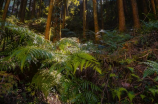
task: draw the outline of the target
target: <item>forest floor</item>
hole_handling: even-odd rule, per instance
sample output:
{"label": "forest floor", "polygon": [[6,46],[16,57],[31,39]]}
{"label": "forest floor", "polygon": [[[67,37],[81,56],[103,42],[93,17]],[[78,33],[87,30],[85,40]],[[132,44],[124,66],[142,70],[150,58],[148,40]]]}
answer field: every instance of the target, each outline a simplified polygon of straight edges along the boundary
{"label": "forest floor", "polygon": [[[76,76],[79,76],[86,80],[90,81],[101,88],[101,92],[95,92],[96,94],[101,93],[99,96],[99,102],[103,104],[108,103],[120,103],[124,104],[131,103],[137,104],[140,103],[153,104],[158,102],[157,95],[158,97],[158,75],[157,77],[158,71],[158,42],[158,29],[153,29],[148,31],[142,32],[127,32],[126,34],[132,35],[132,37],[121,41],[119,39],[122,35],[120,37],[116,36],[115,31],[109,32],[104,32],[105,37],[107,35],[106,39],[117,39],[116,41],[114,40],[108,41],[103,39],[103,44],[94,44],[90,47],[94,48],[92,52],[91,48],[86,51],[91,51],[89,54],[96,58],[100,62],[101,66],[102,74],[96,74],[96,72],[92,72],[88,69],[82,72],[77,72]],[[30,87],[26,87],[29,82],[29,79],[26,80],[23,76],[31,73],[27,72],[27,70],[25,74],[19,73],[22,75],[16,75],[13,70],[10,71],[2,69],[0,73],[0,85],[3,85],[3,87],[0,86],[1,91],[0,96],[3,101],[1,102],[8,102],[9,97],[11,97],[13,102],[28,102],[35,99],[35,96],[40,96],[41,102],[45,100],[40,92],[34,94],[33,95],[34,91],[30,91]],[[13,49],[7,49],[11,48],[15,49],[9,45],[14,43],[21,38],[19,37],[10,37],[14,33],[8,29],[0,31],[0,40],[4,39],[2,34],[9,34],[5,36],[10,38],[8,40],[13,38],[14,42],[9,41],[5,44],[6,46],[4,52],[2,49],[4,44],[4,40],[0,44],[0,56],[1,60],[6,57],[12,54],[8,52]],[[31,23],[26,24],[17,24],[23,27],[29,27],[30,29],[34,29],[34,31],[41,33],[45,30],[44,29],[41,24],[39,25]],[[18,86],[18,91],[12,90],[11,89],[16,86]],[[16,74],[20,70],[19,65],[15,66],[17,67]],[[59,99],[54,95],[53,97],[57,99],[59,104],[60,103]],[[9,78],[4,80],[4,76]],[[5,89],[8,84],[10,86]],[[7,92],[11,90],[11,94]],[[12,97],[17,95],[17,98]],[[15,35],[19,33],[14,32]],[[79,43],[84,45],[85,43]],[[8,68],[10,66],[4,66]],[[0,66],[3,66],[1,63]],[[29,93],[29,95],[26,94]]]}

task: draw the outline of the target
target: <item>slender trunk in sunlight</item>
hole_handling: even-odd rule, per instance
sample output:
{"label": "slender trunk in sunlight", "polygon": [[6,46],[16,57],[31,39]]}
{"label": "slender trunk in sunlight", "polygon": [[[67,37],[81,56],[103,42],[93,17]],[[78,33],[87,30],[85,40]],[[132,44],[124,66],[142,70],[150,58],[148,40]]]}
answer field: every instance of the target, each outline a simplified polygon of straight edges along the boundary
{"label": "slender trunk in sunlight", "polygon": [[63,22],[62,26],[63,30],[65,28],[65,24],[66,12],[67,7],[66,3],[67,5],[67,0],[64,0],[64,4],[63,17]]}
{"label": "slender trunk in sunlight", "polygon": [[98,36],[99,28],[98,23],[97,10],[97,4],[96,0],[93,0],[93,10],[94,22],[95,36],[95,42],[98,42],[99,38]]}
{"label": "slender trunk in sunlight", "polygon": [[86,4],[85,0],[83,0],[83,38],[86,38]]}
{"label": "slender trunk in sunlight", "polygon": [[104,25],[103,12],[103,5],[102,0],[100,0],[100,5],[101,11],[100,9],[101,15],[101,28],[104,29]]}
{"label": "slender trunk in sunlight", "polygon": [[54,0],[50,0],[49,10],[48,14],[46,27],[45,34],[45,39],[49,40],[49,34],[51,22],[51,18],[54,5]]}
{"label": "slender trunk in sunlight", "polygon": [[6,19],[8,9],[10,2],[10,0],[7,0],[6,4],[5,5],[3,14],[2,19],[2,21],[5,21]]}

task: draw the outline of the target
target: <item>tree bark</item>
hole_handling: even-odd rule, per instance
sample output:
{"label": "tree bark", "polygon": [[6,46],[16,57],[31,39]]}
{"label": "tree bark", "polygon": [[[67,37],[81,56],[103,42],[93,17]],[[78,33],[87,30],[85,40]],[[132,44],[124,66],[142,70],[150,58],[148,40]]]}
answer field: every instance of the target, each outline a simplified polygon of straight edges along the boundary
{"label": "tree bark", "polygon": [[[148,13],[147,3],[146,0],[142,0],[143,6],[143,11],[145,15],[149,14]],[[147,16],[145,16],[145,17],[146,17]]]}
{"label": "tree bark", "polygon": [[103,12],[103,5],[102,0],[100,0],[101,13],[101,23],[102,27],[101,25],[102,29],[104,29],[104,25]]}
{"label": "tree bark", "polygon": [[[6,20],[7,13],[10,2],[10,0],[7,0],[5,5],[4,10],[2,17],[2,21],[4,21]],[[5,44],[6,38],[4,38],[4,40],[2,50],[3,52],[5,49]],[[2,30],[4,28],[5,24],[4,22],[3,22],[1,26]]]}
{"label": "tree bark", "polygon": [[30,0],[29,3],[29,16],[31,16],[31,10],[32,0]]}
{"label": "tree bark", "polygon": [[67,0],[64,0],[64,5],[63,18],[63,22],[62,27],[64,30],[65,26],[65,22],[66,14],[67,4],[66,6]]}
{"label": "tree bark", "polygon": [[4,0],[1,0],[0,3],[0,9],[1,11],[4,3]]}
{"label": "tree bark", "polygon": [[156,14],[158,15],[158,0],[155,0],[156,7],[156,11],[157,13]]}
{"label": "tree bark", "polygon": [[45,39],[49,40],[49,33],[51,22],[51,18],[54,5],[54,0],[50,0],[49,10],[48,14],[46,27],[45,34]]}
{"label": "tree bark", "polygon": [[32,14],[31,18],[35,18],[35,10],[36,4],[36,0],[33,1],[32,10]]}
{"label": "tree bark", "polygon": [[2,19],[2,21],[5,21],[6,19],[8,9],[10,2],[10,0],[7,0],[6,4],[5,5],[3,14]]}
{"label": "tree bark", "polygon": [[43,16],[42,15],[42,0],[40,0],[39,13],[39,17]]}
{"label": "tree bark", "polygon": [[83,38],[86,38],[86,4],[85,0],[83,0]]}
{"label": "tree bark", "polygon": [[23,6],[23,4],[24,0],[21,0],[19,14],[18,12],[18,17],[21,18],[21,14]]}
{"label": "tree bark", "polygon": [[15,4],[15,0],[14,1],[12,9],[12,13],[10,14],[13,14]]}
{"label": "tree bark", "polygon": [[140,28],[140,24],[138,12],[137,4],[136,0],[131,0],[131,2],[133,14],[134,28],[139,29]]}
{"label": "tree bark", "polygon": [[27,0],[23,0],[22,11],[21,10],[20,22],[23,22],[24,24],[25,14],[27,4]]}
{"label": "tree bark", "polygon": [[94,18],[94,22],[95,36],[95,42],[97,43],[99,39],[98,35],[99,29],[98,23],[97,10],[97,6],[96,8],[97,5],[96,0],[93,0],[93,12]]}
{"label": "tree bark", "polygon": [[119,22],[119,31],[121,32],[125,31],[126,27],[125,26],[125,17],[124,13],[123,0],[118,0],[118,8]]}
{"label": "tree bark", "polygon": [[156,17],[156,11],[155,4],[154,0],[151,0],[151,4],[154,16]]}
{"label": "tree bark", "polygon": [[17,0],[17,6],[16,17],[18,17],[19,10],[19,6],[20,2],[21,1]]}

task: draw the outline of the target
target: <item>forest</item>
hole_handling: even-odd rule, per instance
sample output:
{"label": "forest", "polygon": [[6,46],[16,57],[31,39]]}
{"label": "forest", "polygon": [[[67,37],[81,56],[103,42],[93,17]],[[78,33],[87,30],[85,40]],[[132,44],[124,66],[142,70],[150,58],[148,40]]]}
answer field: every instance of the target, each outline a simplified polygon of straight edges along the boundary
{"label": "forest", "polygon": [[0,104],[158,104],[158,23],[158,0],[0,0]]}

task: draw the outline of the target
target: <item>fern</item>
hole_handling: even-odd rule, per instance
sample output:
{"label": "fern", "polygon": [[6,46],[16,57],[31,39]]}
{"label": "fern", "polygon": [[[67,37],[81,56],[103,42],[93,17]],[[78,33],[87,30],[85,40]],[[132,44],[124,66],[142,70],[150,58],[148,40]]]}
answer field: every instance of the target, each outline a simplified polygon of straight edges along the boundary
{"label": "fern", "polygon": [[46,49],[33,46],[29,46],[22,48],[21,46],[20,49],[19,49],[14,52],[13,53],[10,57],[10,59],[14,57],[15,57],[21,61],[21,70],[23,70],[24,64],[27,62],[25,61],[29,62],[33,61],[34,63],[38,62],[39,59],[44,59],[53,58],[54,56],[54,55],[51,51]]}
{"label": "fern", "polygon": [[[41,36],[38,35],[31,31],[30,31],[26,28],[15,26],[15,27],[11,26],[7,26],[5,32],[8,34],[14,34],[14,36],[17,36],[17,42],[15,37],[13,40],[18,45],[12,49],[10,53],[8,61],[4,59],[0,60],[2,63],[0,66],[4,66],[3,64],[7,65],[8,62],[12,62],[16,66],[15,67],[19,65],[21,68],[22,73],[25,69],[30,69],[25,67],[34,61],[35,65],[38,61],[38,67],[40,67],[39,72],[35,74],[35,75],[32,80],[32,84],[36,84],[34,85],[40,90],[45,93],[45,97],[46,96],[51,92],[51,89],[54,89],[60,94],[63,101],[68,102],[66,101],[77,103],[97,103],[98,101],[98,96],[96,92],[100,91],[99,87],[94,84],[93,83],[86,80],[84,80],[80,78],[76,78],[76,74],[75,76],[77,70],[81,71],[85,70],[89,67],[93,68],[93,69],[99,73],[101,73],[100,64],[95,58],[86,52],[81,48],[79,43],[74,39],[66,38],[54,44],[46,40]],[[8,38],[7,45],[7,47],[9,47],[11,38]],[[13,65],[10,66],[13,68]],[[46,70],[41,70],[44,69]],[[84,98],[82,97],[85,96]]]}
{"label": "fern", "polygon": [[127,91],[125,88],[121,87],[116,89],[115,88],[114,92],[119,99],[120,102],[121,98],[121,95],[123,91],[124,91],[128,92]]}
{"label": "fern", "polygon": [[[45,96],[49,96],[48,95],[51,91],[52,90],[54,89],[56,92],[56,90],[60,91],[62,89],[61,86],[61,81],[60,81],[62,76],[60,75],[62,74],[58,74],[56,77],[57,71],[53,71],[50,73],[49,74],[49,70],[43,69],[39,71],[34,75],[34,76],[32,80],[32,84],[35,84],[36,87],[42,91],[45,95]],[[56,87],[57,89],[54,88]]]}
{"label": "fern", "polygon": [[158,73],[158,63],[153,61],[148,60],[148,62],[142,62],[145,64],[149,66],[150,67],[146,67],[148,68],[144,71],[143,78],[145,78],[147,76],[154,74],[155,72]]}
{"label": "fern", "polygon": [[85,104],[94,104],[98,102],[98,97],[95,93],[95,91],[100,91],[99,87],[98,87],[92,83],[88,81],[79,79],[72,79],[75,81],[70,81],[63,83],[63,88],[65,88],[64,93],[63,92],[61,99],[62,97],[63,101],[69,100],[69,102],[74,103],[74,102],[78,104],[84,103]]}

